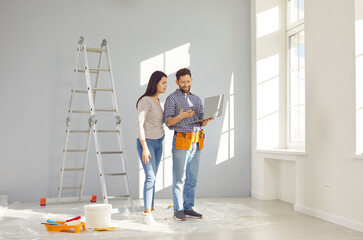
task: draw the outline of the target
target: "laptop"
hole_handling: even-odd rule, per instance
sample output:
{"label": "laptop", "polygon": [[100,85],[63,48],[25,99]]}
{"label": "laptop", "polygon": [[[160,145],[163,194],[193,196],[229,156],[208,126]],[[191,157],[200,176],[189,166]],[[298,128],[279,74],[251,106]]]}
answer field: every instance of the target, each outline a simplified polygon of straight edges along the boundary
{"label": "laptop", "polygon": [[190,121],[191,124],[204,121],[214,117],[218,117],[222,115],[223,113],[223,102],[224,94],[219,94],[221,95],[218,95],[206,98],[204,102],[204,112],[203,119],[191,122]]}

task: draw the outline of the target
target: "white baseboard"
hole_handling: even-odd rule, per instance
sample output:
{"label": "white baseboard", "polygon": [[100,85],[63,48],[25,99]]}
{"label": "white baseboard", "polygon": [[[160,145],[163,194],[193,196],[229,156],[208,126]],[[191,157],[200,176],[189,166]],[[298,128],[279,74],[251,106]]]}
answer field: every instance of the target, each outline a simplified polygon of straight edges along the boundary
{"label": "white baseboard", "polygon": [[294,206],[294,210],[298,212],[318,218],[335,224],[351,229],[356,231],[363,232],[363,224],[332,215],[328,213],[309,208],[295,204]]}
{"label": "white baseboard", "polygon": [[266,195],[268,194],[263,194],[256,192],[252,191],[251,194],[252,197],[257,199],[260,200],[277,200],[278,198],[279,197],[274,194]]}
{"label": "white baseboard", "polygon": [[252,191],[251,193],[251,197],[255,198],[259,200],[264,200],[263,197],[264,196],[260,193],[259,193]]}

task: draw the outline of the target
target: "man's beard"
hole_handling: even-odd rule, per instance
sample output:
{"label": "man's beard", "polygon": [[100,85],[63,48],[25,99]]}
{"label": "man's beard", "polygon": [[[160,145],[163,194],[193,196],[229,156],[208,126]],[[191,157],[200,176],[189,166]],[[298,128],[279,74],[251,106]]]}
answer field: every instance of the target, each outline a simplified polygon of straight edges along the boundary
{"label": "man's beard", "polygon": [[183,88],[179,88],[181,92],[182,91],[184,93],[189,93],[191,88],[190,86],[188,89],[189,90],[184,90]]}

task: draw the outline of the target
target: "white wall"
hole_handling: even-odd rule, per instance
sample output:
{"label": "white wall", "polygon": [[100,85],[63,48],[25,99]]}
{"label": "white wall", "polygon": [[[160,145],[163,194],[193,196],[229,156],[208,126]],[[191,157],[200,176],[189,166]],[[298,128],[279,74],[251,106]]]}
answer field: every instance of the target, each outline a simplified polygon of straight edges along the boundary
{"label": "white wall", "polygon": [[[190,45],[189,51],[184,53],[189,59],[194,81],[192,90],[203,98],[223,92],[230,107],[228,114],[229,119],[220,118],[206,128],[206,146],[202,156],[197,193],[197,197],[226,196],[250,196],[250,190],[250,6],[248,0],[208,1],[204,0],[196,1],[148,1],[144,0],[116,1],[109,0],[105,1],[47,1],[43,0],[25,1],[0,0],[0,43],[1,55],[0,59],[1,83],[0,95],[1,125],[1,141],[0,194],[9,195],[9,201],[28,201],[37,200],[41,197],[56,197],[65,135],[65,119],[68,106],[76,57],[77,41],[81,35],[85,37],[89,46],[98,46],[104,37],[109,43],[124,136],[130,180],[134,197],[139,197],[140,187],[143,183],[139,181],[139,162],[136,151],[136,116],[135,103],[137,99],[145,90],[145,85],[140,86],[140,66],[156,56],[164,56],[181,46]],[[99,181],[97,174],[93,144],[92,145],[86,182],[85,195],[100,194]],[[160,173],[157,197],[171,198],[171,170],[170,159],[166,159]],[[174,70],[166,69],[172,63],[179,67],[177,58],[157,66],[168,73],[168,94],[176,89]],[[221,133],[226,133],[228,146],[222,147]],[[165,142],[170,147],[170,131]],[[222,130],[223,124],[227,124],[227,131]],[[166,94],[160,100],[165,101]]]}
{"label": "white wall", "polygon": [[[306,77],[306,156],[286,153],[256,152],[252,148],[252,193],[256,192],[254,196],[263,199],[270,199],[269,190],[272,186],[269,182],[267,159],[271,158],[279,161],[288,160],[294,162],[295,175],[291,175],[290,171],[279,175],[279,179],[271,178],[276,182],[282,178],[294,180],[296,184],[295,189],[288,190],[291,186],[281,186],[279,191],[288,192],[295,194],[295,210],[333,222],[356,230],[363,231],[363,221],[362,208],[363,192],[359,184],[363,181],[363,160],[351,157],[355,150],[355,82],[354,20],[354,1],[324,0],[319,1],[305,0]],[[256,136],[256,125],[252,122],[253,128],[252,136]],[[257,106],[253,103],[252,114]]]}

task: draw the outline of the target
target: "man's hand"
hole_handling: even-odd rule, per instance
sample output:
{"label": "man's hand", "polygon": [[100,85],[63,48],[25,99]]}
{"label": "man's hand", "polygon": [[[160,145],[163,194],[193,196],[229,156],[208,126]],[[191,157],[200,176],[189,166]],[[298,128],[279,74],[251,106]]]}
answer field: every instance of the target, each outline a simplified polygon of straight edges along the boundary
{"label": "man's hand", "polygon": [[215,117],[211,117],[213,118],[210,118],[206,120],[202,121],[201,126],[203,127],[207,125],[208,124],[210,124],[208,123],[215,119]]}
{"label": "man's hand", "polygon": [[184,109],[181,109],[181,110],[178,116],[181,120],[187,118],[192,117],[194,115],[195,111],[191,110],[189,110],[185,112],[184,113]]}
{"label": "man's hand", "polygon": [[170,117],[167,122],[166,125],[169,126],[173,125],[186,118],[192,117],[194,115],[195,111],[191,110],[189,110],[185,112],[184,113],[184,109],[181,109],[180,114],[175,117]]}

